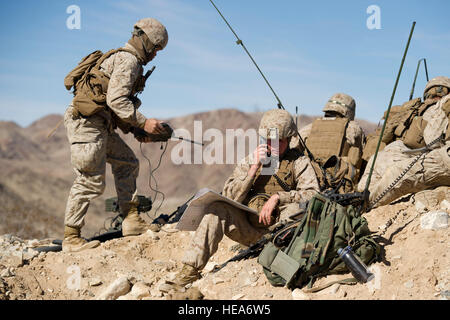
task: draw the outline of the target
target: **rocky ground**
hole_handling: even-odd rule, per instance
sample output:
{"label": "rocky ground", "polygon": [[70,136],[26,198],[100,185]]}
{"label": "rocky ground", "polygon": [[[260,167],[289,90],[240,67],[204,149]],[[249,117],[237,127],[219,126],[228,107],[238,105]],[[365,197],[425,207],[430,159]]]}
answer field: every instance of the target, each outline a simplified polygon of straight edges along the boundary
{"label": "rocky ground", "polygon": [[[203,278],[193,284],[209,299],[241,300],[246,299],[259,300],[280,299],[284,300],[373,299],[402,299],[441,300],[450,298],[450,271],[448,215],[450,211],[450,187],[442,187],[432,191],[422,192],[393,204],[375,209],[366,214],[371,230],[377,233],[383,246],[382,258],[370,267],[376,278],[367,284],[345,285],[334,285],[316,293],[306,293],[299,289],[292,291],[282,287],[272,287],[266,279],[256,259],[230,263],[216,274],[208,272],[217,264],[224,262],[235,254],[231,249],[236,243],[227,238],[220,244],[218,252],[213,256],[203,273]],[[162,300],[174,298],[172,287],[167,284],[181,267],[181,258],[192,234],[176,230],[174,225],[166,225],[159,233],[149,232],[141,236],[116,239],[102,243],[100,247],[88,251],[77,253],[52,252],[40,253],[32,248],[48,243],[51,239],[37,240],[23,240],[11,235],[0,236],[0,299],[21,300],[25,299],[50,300],[58,299],[83,300],[108,299],[143,299]],[[349,274],[320,278],[315,285],[320,285],[336,279],[347,278]]]}

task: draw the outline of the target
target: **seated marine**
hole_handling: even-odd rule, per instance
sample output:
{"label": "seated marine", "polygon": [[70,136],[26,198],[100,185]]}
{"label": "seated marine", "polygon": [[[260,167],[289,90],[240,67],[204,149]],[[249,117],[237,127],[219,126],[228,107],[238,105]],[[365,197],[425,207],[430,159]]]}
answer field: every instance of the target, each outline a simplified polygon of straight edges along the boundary
{"label": "seated marine", "polygon": [[[214,201],[207,209],[182,259],[183,267],[176,277],[174,282],[180,286],[184,286],[195,281],[201,277],[201,272],[212,255],[217,251],[219,243],[224,235],[237,242],[246,246],[250,246],[270,231],[270,227],[281,220],[288,220],[299,213],[299,203],[310,199],[319,189],[317,177],[308,157],[302,156],[298,150],[289,148],[290,139],[297,133],[293,117],[285,110],[274,109],[264,113],[260,123],[259,133],[263,138],[267,139],[267,143],[261,143],[253,153],[242,160],[236,167],[224,186],[222,195],[247,206],[255,210],[259,215],[245,211],[225,202]],[[268,154],[272,157],[279,159],[276,170],[266,168],[262,163],[268,161]],[[271,134],[274,130],[279,134],[275,137]]]}
{"label": "seated marine", "polygon": [[[430,189],[440,186],[450,186],[450,128],[449,124],[450,110],[450,77],[439,76],[432,79],[428,82],[424,90],[423,101],[419,98],[414,99],[405,103],[389,118],[381,141],[387,144],[377,157],[369,186],[370,200],[376,206],[388,204],[397,199],[410,193],[416,193],[423,190]],[[358,188],[361,192],[367,183],[369,173],[367,169],[359,183]],[[374,157],[373,155],[368,162],[368,167],[372,164]],[[412,162],[419,156],[417,163]]]}

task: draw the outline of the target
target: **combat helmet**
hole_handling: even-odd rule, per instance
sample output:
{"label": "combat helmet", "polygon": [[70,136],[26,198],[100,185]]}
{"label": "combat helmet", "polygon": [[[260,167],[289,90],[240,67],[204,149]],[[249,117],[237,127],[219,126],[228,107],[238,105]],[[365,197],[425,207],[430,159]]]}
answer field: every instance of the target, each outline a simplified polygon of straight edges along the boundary
{"label": "combat helmet", "polygon": [[[439,94],[439,92],[444,92],[440,95],[442,96],[447,94],[450,90],[450,78],[443,76],[438,76],[428,81],[424,90],[424,98],[426,98],[427,94],[433,88],[435,88],[435,93]],[[446,90],[443,88],[447,88]]]}
{"label": "combat helmet", "polygon": [[356,106],[355,101],[352,97],[346,94],[342,93],[336,93],[328,100],[323,109],[323,112],[329,111],[333,111],[338,113],[342,115],[342,116],[351,120],[354,120],[355,114],[355,110]]}
{"label": "combat helmet", "polygon": [[294,120],[288,111],[280,109],[273,109],[264,113],[260,123],[259,130],[259,134],[266,139],[274,139],[271,136],[271,129],[277,129],[278,133],[278,138],[281,139],[289,138],[295,135],[297,131],[295,125]]}
{"label": "combat helmet", "polygon": [[153,18],[145,18],[138,21],[134,26],[135,31],[140,29],[146,34],[148,38],[155,46],[159,46],[162,50],[165,48],[168,42],[168,34],[166,29],[163,24],[162,24],[157,20]]}

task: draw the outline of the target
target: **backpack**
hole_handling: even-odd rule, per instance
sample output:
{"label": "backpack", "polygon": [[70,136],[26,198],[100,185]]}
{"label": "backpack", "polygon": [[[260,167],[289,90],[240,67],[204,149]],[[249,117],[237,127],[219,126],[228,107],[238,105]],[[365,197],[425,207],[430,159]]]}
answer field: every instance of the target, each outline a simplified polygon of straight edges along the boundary
{"label": "backpack", "polygon": [[[78,65],[71,71],[67,75],[64,80],[64,85],[69,92],[73,87],[74,100],[73,98],[73,105],[76,110],[84,116],[89,116],[106,107],[106,96],[109,83],[109,77],[99,69],[101,65],[107,58],[120,51],[126,51],[138,57],[133,51],[123,48],[110,50],[105,54],[98,50],[93,52],[82,59]],[[136,82],[135,87],[138,82],[141,81],[142,75]]]}
{"label": "backpack", "polygon": [[359,177],[359,170],[351,164],[347,157],[340,157],[333,155],[325,161],[312,161],[311,164],[316,174],[319,184],[321,188],[320,191],[329,190],[333,190],[338,193],[343,194],[352,192],[356,189],[357,181]]}
{"label": "backpack", "polygon": [[104,54],[98,50],[91,53],[82,59],[74,69],[68,73],[64,80],[64,85],[69,92],[73,87],[75,95],[76,91],[76,84],[86,72],[90,68],[92,68],[95,64]]}
{"label": "backpack", "polygon": [[351,245],[354,253],[367,265],[378,259],[380,252],[380,245],[373,240],[367,221],[364,217],[360,216],[352,205],[343,206],[320,194],[316,194],[309,202],[305,216],[296,226],[291,239],[287,245],[282,247],[276,246],[279,242],[276,237],[265,246],[258,258],[258,263],[263,266],[263,270],[269,282],[274,286],[286,286],[291,289],[300,288],[307,284],[311,286],[315,278],[331,274],[345,273],[349,271],[345,264],[338,255],[338,249]]}
{"label": "backpack", "polygon": [[422,102],[420,98],[417,98],[404,103],[401,107],[396,106],[392,115],[389,117],[382,140],[386,145],[396,140],[401,139],[408,148],[414,149],[424,147],[425,143],[423,136],[423,132],[428,122],[423,119],[423,115],[429,107],[436,103],[433,99],[428,99]]}

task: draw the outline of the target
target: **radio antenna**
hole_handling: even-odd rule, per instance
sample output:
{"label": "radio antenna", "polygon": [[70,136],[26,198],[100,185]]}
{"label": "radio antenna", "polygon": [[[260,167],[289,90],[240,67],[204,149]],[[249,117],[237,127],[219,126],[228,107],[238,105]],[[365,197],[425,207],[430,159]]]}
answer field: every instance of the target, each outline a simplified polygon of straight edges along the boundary
{"label": "radio antenna", "polygon": [[210,0],[211,3],[217,11],[224,21],[228,27],[230,29],[237,39],[236,44],[241,45],[242,47],[250,58],[257,69],[267,84],[278,102],[277,105],[279,109],[285,109],[281,101],[276,93],[259,67],[247,49],[242,41],[238,36],[231,26],[214,3],[212,0]]}

